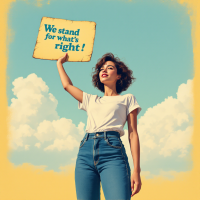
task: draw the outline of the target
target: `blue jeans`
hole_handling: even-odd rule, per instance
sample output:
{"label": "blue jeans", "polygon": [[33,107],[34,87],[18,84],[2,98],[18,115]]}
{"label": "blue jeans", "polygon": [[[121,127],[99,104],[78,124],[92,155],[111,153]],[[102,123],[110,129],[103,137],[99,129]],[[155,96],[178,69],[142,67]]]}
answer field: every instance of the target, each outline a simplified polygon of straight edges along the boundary
{"label": "blue jeans", "polygon": [[85,135],[80,143],[79,150],[76,162],[75,172],[75,176],[76,194],[78,200],[100,200],[100,184],[101,182],[104,195],[106,200],[131,200],[131,187],[130,176],[131,172],[125,148],[121,140],[118,132],[114,131],[104,131],[106,132],[86,133]]}

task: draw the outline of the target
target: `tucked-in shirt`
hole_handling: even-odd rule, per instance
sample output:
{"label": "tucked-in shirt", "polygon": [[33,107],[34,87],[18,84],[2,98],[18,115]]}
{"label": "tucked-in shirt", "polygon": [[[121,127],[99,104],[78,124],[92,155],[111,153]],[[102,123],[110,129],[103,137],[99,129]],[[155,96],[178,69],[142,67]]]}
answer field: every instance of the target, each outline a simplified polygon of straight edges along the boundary
{"label": "tucked-in shirt", "polygon": [[82,103],[78,101],[78,109],[81,109],[86,111],[88,116],[86,130],[84,130],[88,133],[100,132],[109,131],[116,131],[120,133],[120,137],[124,135],[124,131],[123,128],[127,120],[127,117],[129,113],[135,109],[137,109],[137,113],[138,115],[141,110],[141,108],[138,103],[134,95],[133,94],[129,94],[114,96],[107,96],[99,97],[98,95],[94,95],[83,92],[83,98]]}

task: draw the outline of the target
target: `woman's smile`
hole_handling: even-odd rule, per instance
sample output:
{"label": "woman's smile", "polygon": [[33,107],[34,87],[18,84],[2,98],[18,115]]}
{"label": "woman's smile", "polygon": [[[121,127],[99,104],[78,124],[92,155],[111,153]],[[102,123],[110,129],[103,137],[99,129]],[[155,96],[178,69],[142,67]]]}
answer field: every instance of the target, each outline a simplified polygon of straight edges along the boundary
{"label": "woman's smile", "polygon": [[107,77],[109,75],[105,74],[102,74],[102,77]]}

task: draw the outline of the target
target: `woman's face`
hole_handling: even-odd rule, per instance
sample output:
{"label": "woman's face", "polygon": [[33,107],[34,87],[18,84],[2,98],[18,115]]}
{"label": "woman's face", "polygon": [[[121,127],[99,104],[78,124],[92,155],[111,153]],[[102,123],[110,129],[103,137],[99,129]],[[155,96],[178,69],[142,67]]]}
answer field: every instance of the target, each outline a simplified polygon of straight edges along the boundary
{"label": "woman's face", "polygon": [[[100,69],[99,76],[101,82],[104,83],[112,83],[112,82],[116,84],[116,82],[119,78],[120,80],[121,75],[117,75],[117,69],[115,65],[112,61],[108,61],[104,63]],[[106,76],[101,76],[104,74],[106,74]]]}

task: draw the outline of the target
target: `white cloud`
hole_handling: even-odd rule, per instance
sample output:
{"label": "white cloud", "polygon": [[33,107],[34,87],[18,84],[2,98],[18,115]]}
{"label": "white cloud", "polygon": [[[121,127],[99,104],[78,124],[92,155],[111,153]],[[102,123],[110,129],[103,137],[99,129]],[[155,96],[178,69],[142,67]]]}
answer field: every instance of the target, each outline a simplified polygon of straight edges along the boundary
{"label": "white cloud", "polygon": [[71,158],[72,161],[76,161],[77,157],[77,156],[73,158]]}
{"label": "white cloud", "polygon": [[25,145],[25,150],[29,150],[30,145]]}
{"label": "white cloud", "polygon": [[73,150],[74,148],[79,146],[79,142],[73,137],[70,135],[65,139],[55,139],[53,144],[51,145],[50,145],[44,149],[45,151],[48,150],[53,150],[57,149],[58,151],[69,150]]}
{"label": "white cloud", "polygon": [[49,88],[41,78],[37,77],[37,75],[33,73],[34,74],[30,74],[27,78],[20,77],[14,80],[12,84],[15,86],[12,90],[14,94],[17,98],[12,98],[11,101],[12,102],[9,108],[12,113],[11,118],[11,124],[16,127],[20,124],[28,124],[31,126],[37,126],[41,121],[45,120],[49,120],[58,119],[59,117],[55,109],[56,109],[58,103],[54,96],[50,93],[48,93]]}
{"label": "white cloud", "polygon": [[10,132],[9,136],[8,134],[9,140],[9,146],[13,149],[17,149],[18,145],[19,146],[23,147],[24,145],[24,139],[28,137],[30,137],[34,134],[35,130],[30,127],[29,125],[25,124],[19,124],[18,128],[15,127],[11,125],[9,128]]}
{"label": "white cloud", "polygon": [[81,122],[80,122],[78,126],[79,134],[83,136],[85,133],[84,128],[85,124]]}
{"label": "white cloud", "polygon": [[[29,148],[26,138],[34,137],[39,141],[34,145],[40,149],[42,143],[47,141],[52,143],[43,149],[46,151],[51,150],[56,150],[61,151],[66,150],[70,151],[79,146],[80,139],[85,133],[84,129],[85,123],[80,122],[77,128],[71,119],[61,118],[58,115],[56,109],[58,102],[52,93],[48,93],[49,89],[45,82],[35,74],[30,74],[27,78],[19,77],[12,82],[14,86],[13,91],[16,97],[11,100],[12,102],[9,108],[11,112],[10,130],[9,141],[10,148],[16,149],[19,147]],[[179,157],[184,157],[187,153],[192,131],[192,98],[192,80],[188,80],[186,84],[181,84],[178,89],[177,94],[177,98],[169,97],[162,102],[151,108],[148,108],[146,112],[138,121],[138,131],[140,142],[141,155],[141,160],[145,161],[157,156],[170,156],[177,151],[179,152]],[[132,157],[129,142],[127,136],[129,131],[125,130],[125,135],[121,138],[126,148],[127,154],[132,163]]]}
{"label": "white cloud", "polygon": [[193,89],[193,82],[192,80],[188,80],[186,84],[184,83],[180,85],[176,94],[177,94],[177,98],[184,106],[185,111],[191,113],[189,112],[193,111],[193,91],[192,93]]}
{"label": "white cloud", "polygon": [[47,151],[45,150],[51,150],[58,149],[59,151],[66,150],[72,150],[81,142],[77,142],[80,140],[80,136],[77,136],[81,133],[85,131],[83,131],[84,126],[83,125],[81,130],[79,125],[77,128],[74,124],[73,124],[71,119],[62,118],[58,120],[53,120],[52,122],[44,120],[44,121],[40,123],[35,134],[34,134],[37,139],[41,142],[50,141],[54,141],[54,143],[43,150]]}
{"label": "white cloud", "polygon": [[[157,156],[161,156],[165,157],[170,156],[175,152],[179,153],[178,157],[184,157],[188,152],[188,147],[191,142],[191,137],[193,132],[192,119],[193,114],[192,89],[192,80],[188,80],[186,84],[181,84],[178,89],[177,94],[177,98],[169,97],[162,102],[151,108],[148,108],[146,112],[138,121],[138,125],[137,127],[139,136],[140,144],[141,160],[146,161],[156,157]],[[128,155],[130,161],[133,162],[129,142],[127,137],[123,135],[122,139]],[[125,130],[125,134],[128,135],[128,130]]]}
{"label": "white cloud", "polygon": [[[141,176],[144,176],[146,180],[147,179],[154,179],[154,180],[158,178],[160,179],[161,177],[165,179],[172,180],[176,179],[176,178],[180,173],[181,172],[173,171],[167,171],[159,170],[159,174],[155,175],[153,174],[149,171],[141,171]],[[183,174],[185,174],[184,171]]]}
{"label": "white cloud", "polygon": [[41,146],[41,143],[37,143],[34,145],[38,148],[42,147]]}
{"label": "white cloud", "polygon": [[56,138],[56,133],[54,129],[53,124],[51,121],[43,120],[45,121],[41,122],[37,128],[37,132],[34,134],[37,139],[41,142],[48,141],[50,141]]}
{"label": "white cloud", "polygon": [[160,148],[159,154],[166,156],[171,156],[171,154],[173,151],[180,150],[181,152],[182,153],[178,156],[180,157],[184,157],[185,156],[187,152],[187,148],[188,146],[191,142],[191,135],[193,131],[193,127],[192,126],[188,126],[184,131],[180,130],[175,131],[170,134],[165,138],[164,137],[162,138],[163,140],[159,143],[164,145],[161,145],[161,150]]}
{"label": "white cloud", "polygon": [[[15,149],[19,147],[23,147],[27,150],[29,147],[26,138],[29,137],[34,137],[38,139],[38,143],[35,144],[36,147],[40,148],[41,144],[46,141],[52,141],[52,145],[44,149],[47,150],[58,149],[59,151],[64,150],[71,150],[79,144],[80,136],[84,134],[84,129],[85,123],[80,122],[77,128],[73,123],[71,119],[61,118],[58,115],[56,108],[58,103],[57,99],[52,95],[54,94],[48,93],[49,89],[45,82],[39,77],[34,73],[27,76],[27,78],[19,77],[13,81],[14,88],[12,90],[16,98],[12,98],[11,101],[12,102],[9,108],[11,113],[10,126],[9,144],[10,148]],[[71,143],[67,146],[62,141],[69,142]],[[26,140],[26,146],[23,144]],[[61,145],[60,147],[56,145]]]}

